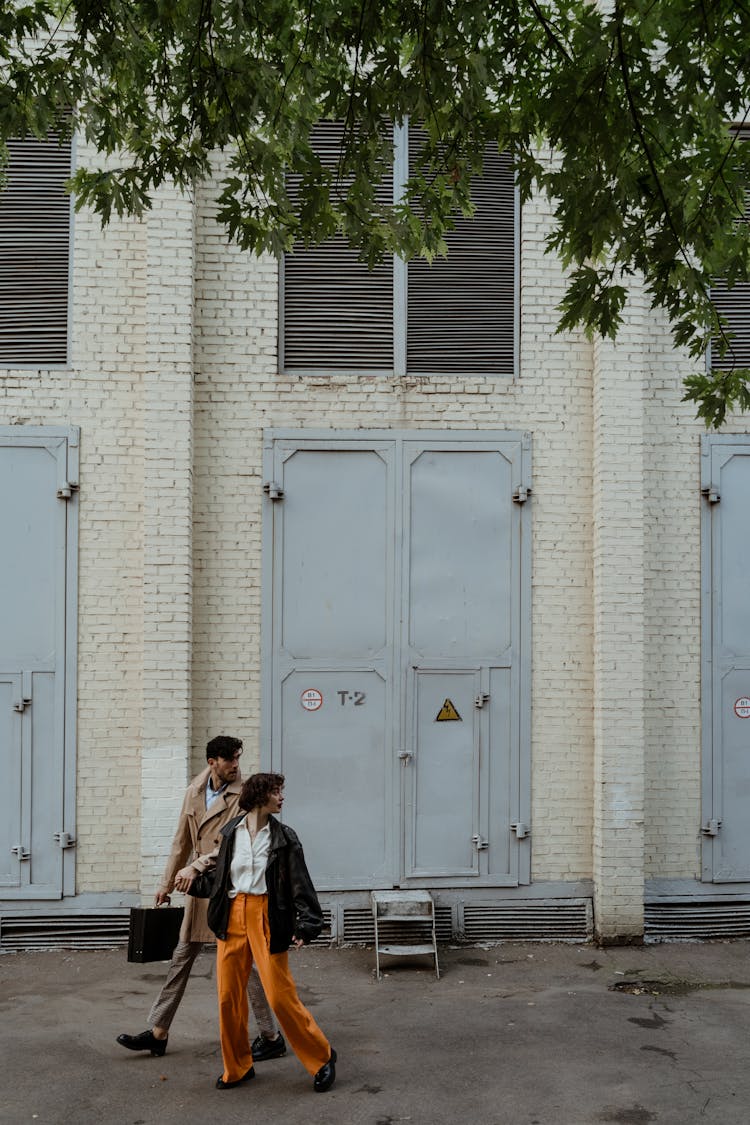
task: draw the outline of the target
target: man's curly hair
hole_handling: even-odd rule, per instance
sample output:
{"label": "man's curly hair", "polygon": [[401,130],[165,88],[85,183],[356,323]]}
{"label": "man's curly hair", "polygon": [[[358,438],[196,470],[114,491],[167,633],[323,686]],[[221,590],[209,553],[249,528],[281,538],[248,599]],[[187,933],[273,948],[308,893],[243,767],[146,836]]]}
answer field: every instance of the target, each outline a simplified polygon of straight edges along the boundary
{"label": "man's curly hair", "polygon": [[265,804],[271,791],[284,787],[285,779],[284,775],[276,773],[256,773],[247,778],[243,784],[239,799],[239,807],[246,811],[250,811]]}

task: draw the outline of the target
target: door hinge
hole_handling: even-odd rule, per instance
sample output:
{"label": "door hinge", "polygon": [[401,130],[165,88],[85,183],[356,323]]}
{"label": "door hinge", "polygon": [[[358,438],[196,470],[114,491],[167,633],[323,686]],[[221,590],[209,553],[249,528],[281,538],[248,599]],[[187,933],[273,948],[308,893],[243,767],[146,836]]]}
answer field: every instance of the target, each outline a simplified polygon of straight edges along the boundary
{"label": "door hinge", "polygon": [[704,495],[711,504],[720,502],[720,493],[717,486],[713,485],[707,485],[701,489],[702,495]]}
{"label": "door hinge", "polygon": [[715,819],[711,819],[701,826],[701,834],[707,837],[714,837],[718,836],[722,824],[721,820]]}
{"label": "door hinge", "polygon": [[531,492],[531,488],[523,485],[517,486],[512,495],[513,502],[520,504],[526,502]]}
{"label": "door hinge", "polygon": [[485,704],[489,701],[490,697],[488,693],[480,693],[475,696],[474,703],[475,708],[479,709],[483,708]]}
{"label": "door hinge", "polygon": [[21,861],[30,859],[30,852],[21,845],[16,845],[10,849],[12,854],[15,854]]}
{"label": "door hinge", "polygon": [[67,500],[78,490],[79,486],[78,482],[65,480],[58,488],[56,494],[58,498]]}
{"label": "door hinge", "polygon": [[488,849],[489,845],[488,841],[484,839],[478,834],[474,834],[472,837],[472,841],[476,850],[478,851]]}
{"label": "door hinge", "polygon": [[59,832],[54,834],[54,838],[61,849],[68,849],[76,846],[76,840],[67,832]]}
{"label": "door hinge", "polygon": [[520,822],[515,822],[510,824],[510,830],[513,831],[518,839],[524,839],[530,836],[530,827],[524,823]]}
{"label": "door hinge", "polygon": [[13,706],[14,711],[21,713],[29,706],[30,706],[33,700],[29,697],[22,697],[21,699],[16,701]]}
{"label": "door hinge", "polygon": [[263,491],[271,501],[278,501],[284,499],[284,490],[277,482],[273,481],[264,482]]}

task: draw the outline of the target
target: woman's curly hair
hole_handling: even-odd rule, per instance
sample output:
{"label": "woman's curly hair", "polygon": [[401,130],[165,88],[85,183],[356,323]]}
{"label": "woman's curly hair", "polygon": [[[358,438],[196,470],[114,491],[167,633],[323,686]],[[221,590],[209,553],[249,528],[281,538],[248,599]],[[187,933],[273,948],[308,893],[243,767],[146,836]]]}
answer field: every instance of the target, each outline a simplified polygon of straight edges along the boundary
{"label": "woman's curly hair", "polygon": [[256,773],[247,778],[243,784],[239,799],[239,807],[246,811],[250,811],[265,804],[271,792],[284,786],[285,780],[284,775],[276,773]]}

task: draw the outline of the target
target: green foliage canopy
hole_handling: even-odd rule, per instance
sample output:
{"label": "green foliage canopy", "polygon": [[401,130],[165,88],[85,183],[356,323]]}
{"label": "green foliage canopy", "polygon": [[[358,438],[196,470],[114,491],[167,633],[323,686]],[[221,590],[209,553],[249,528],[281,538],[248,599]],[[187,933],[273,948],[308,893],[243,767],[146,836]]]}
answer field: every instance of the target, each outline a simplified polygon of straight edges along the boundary
{"label": "green foliage canopy", "polygon": [[[745,187],[750,181],[750,149],[726,126],[744,122],[749,106],[750,8],[741,0],[529,0],[196,0],[0,0],[0,141],[27,132],[42,135],[51,127],[79,130],[107,158],[100,168],[78,168],[72,182],[78,205],[92,206],[105,223],[113,213],[143,214],[157,185],[170,178],[185,190],[212,173],[217,152],[225,152],[218,215],[240,247],[280,255],[296,238],[311,243],[340,230],[370,263],[391,252],[431,257],[443,252],[453,214],[471,211],[470,185],[488,141],[511,152],[523,203],[535,191],[548,195],[555,215],[548,242],[570,273],[558,327],[616,336],[632,278],[643,277],[652,305],[666,310],[675,342],[701,357],[710,338],[719,349],[729,346],[708,296],[712,277],[749,281],[750,243],[745,215]],[[386,209],[376,199],[375,184],[389,172],[385,121],[424,123],[428,141],[401,203]],[[730,407],[750,407],[749,371],[735,370],[687,376],[686,393],[708,424],[720,425]],[[325,168],[310,146],[310,130],[321,117],[344,120],[346,142],[338,169]],[[299,196],[287,195],[286,172],[299,176]]]}

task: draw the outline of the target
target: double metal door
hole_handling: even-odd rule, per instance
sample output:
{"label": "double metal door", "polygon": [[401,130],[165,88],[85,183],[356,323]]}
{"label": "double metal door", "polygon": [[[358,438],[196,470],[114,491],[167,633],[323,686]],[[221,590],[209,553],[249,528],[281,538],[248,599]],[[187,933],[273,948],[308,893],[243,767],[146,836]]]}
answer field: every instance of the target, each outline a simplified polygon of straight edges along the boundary
{"label": "double metal door", "polygon": [[528,733],[529,441],[521,434],[387,433],[268,435],[266,453],[265,589],[266,593],[264,741],[267,762],[287,775],[286,817],[300,834],[320,889],[352,889],[413,883],[510,884],[528,880]]}

